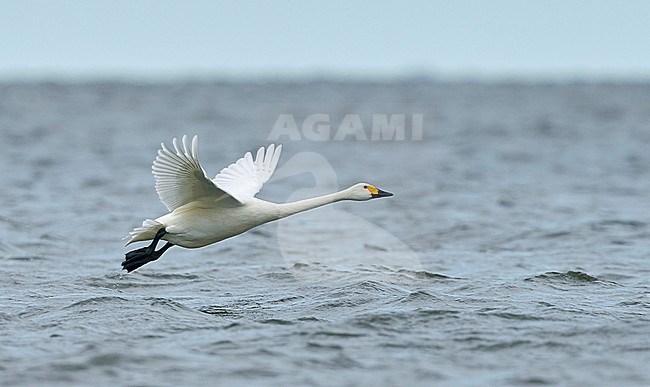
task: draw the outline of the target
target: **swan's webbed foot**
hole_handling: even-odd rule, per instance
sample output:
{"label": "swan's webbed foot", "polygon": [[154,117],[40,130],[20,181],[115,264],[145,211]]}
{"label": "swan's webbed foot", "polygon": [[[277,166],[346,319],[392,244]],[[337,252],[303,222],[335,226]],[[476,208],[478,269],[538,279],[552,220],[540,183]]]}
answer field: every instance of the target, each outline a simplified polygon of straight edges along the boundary
{"label": "swan's webbed foot", "polygon": [[148,263],[159,259],[166,250],[173,246],[172,242],[167,242],[162,248],[156,251],[155,249],[159,240],[166,234],[166,230],[163,228],[158,231],[152,242],[149,246],[133,250],[125,254],[125,259],[121,264],[123,269],[127,270],[128,273]]}
{"label": "swan's webbed foot", "polygon": [[138,259],[144,256],[148,255],[152,253],[152,248],[151,250],[149,245],[145,247],[141,248],[125,253],[125,261],[133,260],[134,259]]}

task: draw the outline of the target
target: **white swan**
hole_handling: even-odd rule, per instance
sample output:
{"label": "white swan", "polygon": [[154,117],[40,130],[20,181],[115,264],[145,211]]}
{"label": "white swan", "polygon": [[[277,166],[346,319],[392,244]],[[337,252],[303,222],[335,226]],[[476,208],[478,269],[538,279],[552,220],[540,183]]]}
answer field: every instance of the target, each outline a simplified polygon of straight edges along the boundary
{"label": "white swan", "polygon": [[[392,196],[392,194],[367,183],[359,183],[339,192],[285,204],[278,204],[254,198],[264,183],[268,181],[276,168],[281,152],[282,146],[269,145],[267,149],[260,147],[254,160],[250,152],[236,162],[224,169],[211,181],[198,161],[198,136],[194,136],[190,147],[187,136],[182,137],[182,148],[175,137],[173,141],[174,152],[162,144],[152,168],[156,181],[156,190],[161,200],[170,212],[154,220],[148,219],[140,226],[129,233],[127,244],[154,239],[149,246],[127,252],[121,267],[130,272],[149,262],[157,260],[166,250],[175,245],[187,248],[199,248],[235,236],[259,225],[328,204],[343,200],[365,201],[374,198]],[[160,239],[168,241],[161,249],[155,250]]]}

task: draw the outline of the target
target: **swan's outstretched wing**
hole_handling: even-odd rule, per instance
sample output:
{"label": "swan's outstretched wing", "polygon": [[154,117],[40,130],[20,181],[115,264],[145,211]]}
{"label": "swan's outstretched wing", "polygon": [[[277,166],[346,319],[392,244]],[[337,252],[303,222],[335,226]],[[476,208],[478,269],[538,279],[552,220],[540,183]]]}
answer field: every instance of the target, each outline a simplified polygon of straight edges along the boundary
{"label": "swan's outstretched wing", "polygon": [[174,152],[170,150],[162,142],[152,168],[156,181],[156,190],[161,200],[170,212],[179,207],[203,197],[212,196],[219,197],[225,195],[206,175],[198,160],[198,135],[193,137],[190,150],[186,134],[182,139],[182,148],[180,147],[176,138],[173,139]]}
{"label": "swan's outstretched wing", "polygon": [[272,144],[265,150],[262,146],[258,151],[254,161],[251,152],[248,152],[236,162],[221,170],[213,181],[219,189],[224,191],[241,203],[252,200],[262,187],[264,183],[268,181],[273,173],[278,163],[283,145],[276,146]]}

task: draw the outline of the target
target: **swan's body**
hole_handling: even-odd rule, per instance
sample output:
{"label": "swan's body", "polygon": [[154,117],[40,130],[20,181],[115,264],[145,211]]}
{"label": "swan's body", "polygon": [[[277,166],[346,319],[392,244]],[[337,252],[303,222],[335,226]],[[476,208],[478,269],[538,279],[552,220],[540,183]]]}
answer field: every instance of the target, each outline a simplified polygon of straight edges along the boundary
{"label": "swan's body", "polygon": [[[151,245],[127,253],[122,265],[129,272],[160,257],[167,249],[174,245],[189,248],[203,247],[242,233],[259,225],[341,200],[355,200],[360,201],[392,195],[369,184],[359,183],[339,192],[290,203],[278,204],[254,198],[264,183],[269,180],[277,165],[282,147],[270,145],[267,150],[263,147],[258,150],[255,161],[250,153],[221,171],[213,180],[209,179],[198,161],[198,137],[194,136],[190,149],[187,136],[183,136],[182,148],[174,138],[174,153],[162,143],[153,167],[158,195],[170,212],[154,220],[146,219],[142,225],[129,233],[127,244],[140,241],[153,240]],[[162,239],[168,242],[163,248],[155,252],[156,244]]]}
{"label": "swan's body", "polygon": [[161,238],[181,247],[192,248],[203,247],[242,233],[259,225],[283,218],[290,215],[337,201],[342,199],[340,194],[346,191],[338,193],[286,204],[277,204],[255,198],[243,205],[231,198],[227,198],[217,201],[210,199],[200,199],[178,208],[171,212],[154,220],[155,223],[144,232],[133,235],[127,245],[133,242],[151,240],[160,228],[166,228],[167,234]]}

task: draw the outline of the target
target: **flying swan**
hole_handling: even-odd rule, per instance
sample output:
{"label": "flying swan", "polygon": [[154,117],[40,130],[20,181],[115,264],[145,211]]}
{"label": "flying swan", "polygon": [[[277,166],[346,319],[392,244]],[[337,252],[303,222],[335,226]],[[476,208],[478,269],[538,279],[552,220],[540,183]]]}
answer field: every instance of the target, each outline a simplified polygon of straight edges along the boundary
{"label": "flying swan", "polygon": [[[364,201],[375,198],[392,196],[393,194],[366,183],[359,183],[341,191],[321,196],[289,203],[278,204],[258,199],[256,195],[273,174],[281,154],[282,146],[269,145],[267,149],[260,147],[254,160],[250,152],[224,169],[211,181],[198,161],[198,136],[194,136],[190,145],[185,134],[181,145],[173,138],[173,152],[162,143],[152,167],[156,182],[155,187],[161,201],[170,212],[154,220],[147,219],[124,238],[128,240],[125,247],[134,242],[153,240],[150,245],[126,253],[121,267],[129,272],[157,259],[172,246],[176,245],[187,248],[200,248],[230,238],[262,224],[342,200]],[[156,250],[159,240],[167,241],[164,246]]]}

